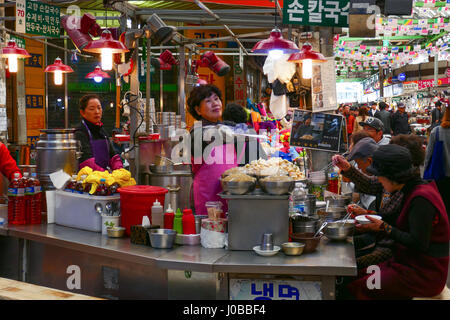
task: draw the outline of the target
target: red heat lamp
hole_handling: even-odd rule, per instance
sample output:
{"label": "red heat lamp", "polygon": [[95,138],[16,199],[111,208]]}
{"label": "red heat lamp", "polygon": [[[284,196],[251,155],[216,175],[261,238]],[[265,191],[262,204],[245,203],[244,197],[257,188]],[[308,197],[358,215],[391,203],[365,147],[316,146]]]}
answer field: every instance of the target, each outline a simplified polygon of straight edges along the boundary
{"label": "red heat lamp", "polygon": [[296,53],[291,54],[288,60],[290,62],[299,62],[302,66],[302,77],[305,79],[312,79],[312,63],[315,62],[322,63],[327,61],[325,57],[320,53],[312,50],[312,45],[309,43],[305,43],[302,47],[301,51]]}
{"label": "red heat lamp", "polygon": [[93,80],[97,83],[100,83],[104,78],[109,79],[110,77],[110,75],[108,73],[104,72],[101,70],[100,66],[96,66],[96,67],[93,72],[88,73],[85,78],[88,79],[95,79]]}
{"label": "red heat lamp", "polygon": [[106,29],[102,33],[100,39],[92,41],[86,45],[83,49],[84,51],[94,53],[101,53],[101,69],[107,71],[112,70],[113,62],[113,54],[120,53],[124,53],[129,51],[125,45],[121,42],[113,39],[112,35],[110,31]]}
{"label": "red heat lamp", "polygon": [[61,59],[59,57],[55,59],[54,64],[50,65],[45,68],[44,72],[54,73],[54,84],[57,85],[62,85],[63,81],[63,73],[71,73],[75,71],[69,66],[64,64],[63,64]]}
{"label": "red heat lamp", "polygon": [[274,28],[271,32],[268,39],[262,40],[256,43],[252,50],[253,53],[276,53],[277,56],[281,56],[283,54],[295,53],[301,51],[298,47],[293,41],[287,40],[282,37],[282,33],[280,29]]}
{"label": "red heat lamp", "polygon": [[7,46],[3,47],[1,51],[1,54],[3,58],[7,58],[8,60],[8,68],[9,72],[13,73],[17,72],[18,68],[18,63],[17,59],[20,58],[28,58],[32,56],[24,49],[17,46],[15,40],[13,39],[9,40]]}

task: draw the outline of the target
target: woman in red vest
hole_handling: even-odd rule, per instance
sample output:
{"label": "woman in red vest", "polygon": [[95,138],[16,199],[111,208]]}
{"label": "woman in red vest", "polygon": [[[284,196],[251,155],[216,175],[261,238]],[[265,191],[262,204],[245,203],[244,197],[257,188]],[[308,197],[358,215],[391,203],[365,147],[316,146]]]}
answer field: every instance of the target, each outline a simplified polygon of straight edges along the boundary
{"label": "woman in red vest", "polygon": [[[349,284],[348,289],[353,296],[358,299],[410,299],[414,297],[431,297],[439,294],[446,285],[449,261],[449,246],[450,234],[448,216],[442,199],[434,182],[427,184],[415,175],[410,153],[407,148],[391,144],[382,146],[374,153],[372,165],[366,170],[376,176],[386,191],[391,193],[401,190],[404,194],[401,213],[397,219],[395,228],[385,222],[368,217],[373,222],[365,225],[357,225],[358,230],[372,232],[382,232],[395,241],[392,258],[378,265],[380,271],[379,276],[379,288],[376,284],[376,274],[372,274],[373,270],[368,273],[367,269],[361,270],[358,279]],[[367,284],[374,284],[375,288]]]}

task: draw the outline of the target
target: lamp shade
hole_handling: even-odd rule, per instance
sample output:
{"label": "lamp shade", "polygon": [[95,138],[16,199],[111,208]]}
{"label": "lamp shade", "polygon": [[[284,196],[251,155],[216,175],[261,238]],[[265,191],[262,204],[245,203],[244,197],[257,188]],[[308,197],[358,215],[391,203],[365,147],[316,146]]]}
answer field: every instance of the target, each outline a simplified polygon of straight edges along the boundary
{"label": "lamp shade", "polygon": [[104,30],[101,35],[101,38],[97,40],[94,40],[87,44],[82,50],[93,53],[102,53],[102,49],[109,49],[113,54],[118,53],[124,53],[129,51],[125,45],[121,42],[113,39],[111,32],[108,30]]}
{"label": "lamp shade", "polygon": [[258,53],[267,53],[272,50],[281,50],[284,54],[299,52],[300,50],[294,42],[289,40],[284,39],[280,30],[276,28],[272,30],[268,39],[262,40],[256,43],[251,52]]}
{"label": "lamp shade", "polygon": [[325,57],[320,53],[312,50],[312,45],[309,43],[305,43],[302,47],[301,51],[296,53],[294,53],[289,57],[288,61],[291,62],[300,62],[300,63],[304,60],[311,60],[314,62],[325,62],[327,61]]}
{"label": "lamp shade", "polygon": [[44,72],[56,72],[58,71],[64,73],[70,73],[75,71],[69,66],[64,64],[63,64],[61,59],[59,57],[55,59],[54,64],[50,65],[49,65],[45,68]]}
{"label": "lamp shade", "polygon": [[7,58],[13,56],[17,58],[28,58],[32,56],[24,49],[19,47],[17,47],[15,40],[9,40],[7,46],[3,47],[1,51],[2,57]]}
{"label": "lamp shade", "polygon": [[107,73],[101,70],[100,66],[96,66],[93,72],[88,73],[85,78],[88,79],[93,79],[98,77],[105,78],[110,78],[110,75]]}

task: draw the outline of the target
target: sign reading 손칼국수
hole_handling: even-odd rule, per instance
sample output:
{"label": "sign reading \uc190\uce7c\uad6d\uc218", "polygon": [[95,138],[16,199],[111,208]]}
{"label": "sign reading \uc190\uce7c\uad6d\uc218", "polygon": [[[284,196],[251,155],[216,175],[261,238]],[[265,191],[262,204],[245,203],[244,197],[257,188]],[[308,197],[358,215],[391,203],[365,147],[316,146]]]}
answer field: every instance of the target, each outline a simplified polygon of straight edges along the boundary
{"label": "sign reading \uc190\uce7c\uad6d\uc218", "polygon": [[16,32],[23,33],[47,36],[50,37],[60,37],[60,9],[59,7],[36,1],[24,0],[16,0]]}
{"label": "sign reading \uc190\uce7c\uad6d\uc218", "polygon": [[337,27],[349,27],[348,17],[349,17],[350,0],[284,0],[283,5],[283,24],[311,25]]}

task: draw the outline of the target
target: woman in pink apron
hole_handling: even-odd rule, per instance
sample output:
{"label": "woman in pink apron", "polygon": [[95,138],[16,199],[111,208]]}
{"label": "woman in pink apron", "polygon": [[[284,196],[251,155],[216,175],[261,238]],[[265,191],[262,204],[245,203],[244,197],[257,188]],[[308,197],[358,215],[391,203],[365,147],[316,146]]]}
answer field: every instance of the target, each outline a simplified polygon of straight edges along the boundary
{"label": "woman in pink apron", "polygon": [[81,158],[79,160],[79,169],[88,166],[94,170],[99,171],[104,171],[108,169],[114,170],[124,168],[119,154],[116,153],[110,142],[101,122],[102,116],[102,108],[99,97],[94,94],[84,95],[80,100],[80,113],[82,117],[81,123],[77,128],[75,134],[76,139],[80,141],[82,154]]}
{"label": "woman in pink apron", "polygon": [[[215,143],[212,141],[204,141],[203,136],[207,129],[218,130],[213,127],[219,124],[222,116],[222,108],[221,93],[219,89],[213,85],[202,85],[193,89],[188,100],[189,111],[194,118],[201,121],[202,127],[195,125],[191,132],[192,170],[194,175],[193,188],[195,211],[196,215],[207,215],[205,203],[209,201],[220,201],[224,205],[223,209],[224,215],[227,211],[227,202],[217,195],[222,191],[219,179],[224,171],[237,166],[241,162],[237,158],[234,143],[225,143],[225,138],[222,143]],[[200,146],[196,146],[201,140],[201,155],[195,155],[195,148],[200,148]],[[241,156],[246,152],[240,152]]]}

